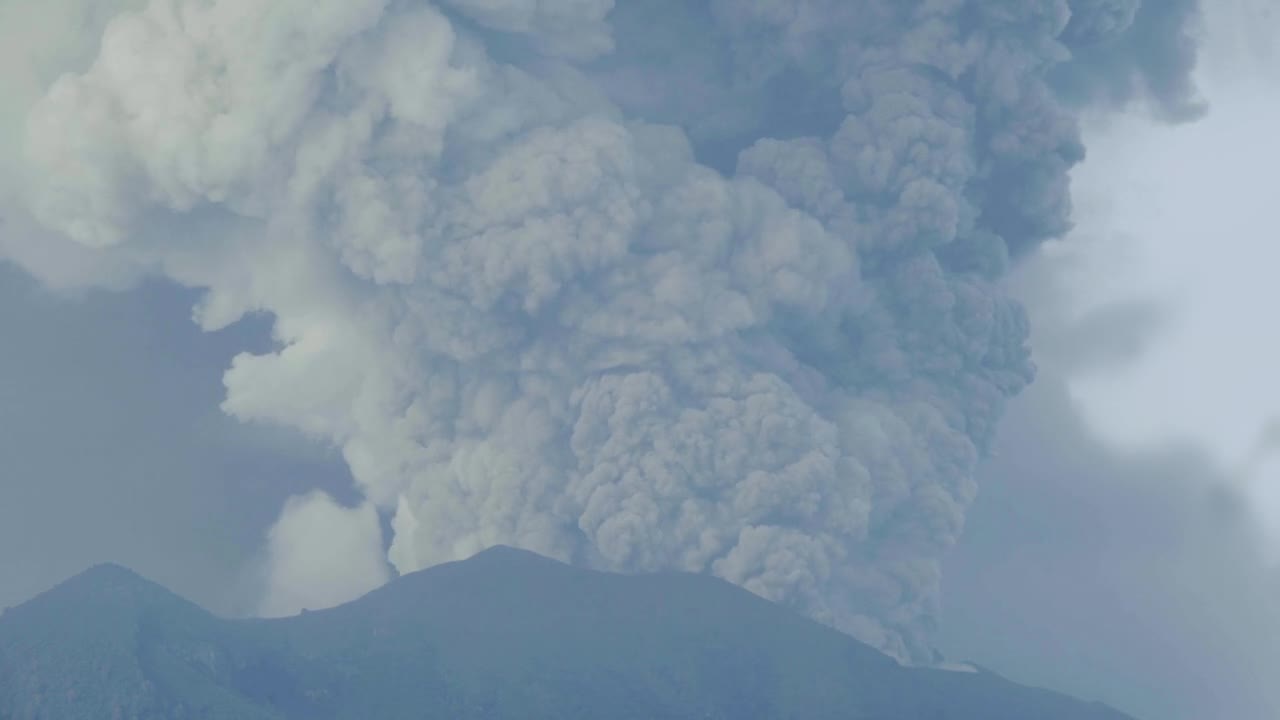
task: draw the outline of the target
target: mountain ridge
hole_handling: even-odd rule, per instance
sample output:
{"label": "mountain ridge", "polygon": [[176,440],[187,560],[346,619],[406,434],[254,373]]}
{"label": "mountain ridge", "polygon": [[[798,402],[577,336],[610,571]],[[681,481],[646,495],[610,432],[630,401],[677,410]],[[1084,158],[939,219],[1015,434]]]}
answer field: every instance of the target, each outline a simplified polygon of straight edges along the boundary
{"label": "mountain ridge", "polygon": [[487,718],[863,718],[870,720],[1023,720],[1133,720],[1110,708],[1015,684],[991,672],[962,673],[904,667],[876,650],[714,577],[682,573],[623,575],[575,568],[527,551],[502,547],[404,576],[345,605],[274,620],[223,620],[119,565],[97,565],[0,616],[0,720],[52,717],[68,720],[103,717],[172,718]]}

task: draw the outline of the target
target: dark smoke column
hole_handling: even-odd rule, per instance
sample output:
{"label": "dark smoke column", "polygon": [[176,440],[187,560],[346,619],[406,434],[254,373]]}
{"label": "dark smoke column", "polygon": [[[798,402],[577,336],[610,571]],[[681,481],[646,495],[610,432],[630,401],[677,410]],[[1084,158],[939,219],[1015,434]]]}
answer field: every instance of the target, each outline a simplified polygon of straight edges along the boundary
{"label": "dark smoke column", "polygon": [[[1085,103],[1095,68],[1072,65],[1068,42],[1104,42],[1121,55],[1128,39],[1153,32],[1136,4],[1039,0],[710,0],[571,0],[313,1],[291,12],[289,4],[225,0],[159,4],[111,23],[93,66],[61,77],[32,109],[24,144],[31,180],[22,200],[45,227],[108,258],[209,291],[195,318],[212,330],[256,309],[275,315],[279,351],[238,357],[226,376],[226,411],[246,421],[280,423],[324,438],[341,448],[367,503],[347,512],[319,494],[290,502],[268,542],[273,581],[264,609],[278,613],[356,593],[385,575],[376,512],[393,516],[389,562],[407,572],[504,542],[605,569],[709,571],[856,635],[906,660],[928,663],[941,557],[957,538],[976,488],[972,475],[1008,399],[1033,378],[1025,316],[998,284],[1011,262],[1070,227],[1068,170],[1084,156],[1075,120],[1057,87]],[[1160,32],[1183,33],[1182,21],[1155,25]],[[1158,85],[1133,82],[1108,98]],[[328,584],[337,567],[350,587]]]}

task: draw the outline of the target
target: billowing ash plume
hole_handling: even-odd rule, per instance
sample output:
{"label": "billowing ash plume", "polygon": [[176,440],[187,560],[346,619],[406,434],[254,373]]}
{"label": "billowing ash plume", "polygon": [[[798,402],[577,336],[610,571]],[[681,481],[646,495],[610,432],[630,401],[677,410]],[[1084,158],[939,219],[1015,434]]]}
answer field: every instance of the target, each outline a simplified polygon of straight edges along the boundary
{"label": "billowing ash plume", "polygon": [[[55,80],[24,111],[22,181],[12,194],[14,227],[45,227],[4,245],[31,268],[49,275],[52,258],[93,256],[115,276],[125,267],[208,290],[194,317],[211,331],[258,310],[275,316],[276,353],[239,356],[226,374],[225,411],[245,421],[277,423],[325,438],[341,448],[368,506],[345,512],[321,495],[291,503],[271,537],[277,610],[338,554],[359,592],[382,579],[386,561],[407,572],[503,543],[606,569],[708,571],[847,631],[907,660],[927,661],[941,557],[957,538],[976,489],[972,474],[1007,400],[1032,378],[1026,319],[999,286],[1009,262],[1069,227],[1068,170],[1084,156],[1075,123],[1054,87],[1070,85],[1073,99],[1148,93],[1163,103],[1187,102],[1186,85],[1151,77],[1147,51],[1183,38],[1185,21],[1146,23],[1136,0],[708,0],[437,0],[155,0],[106,24],[94,58]],[[1125,59],[1114,79],[1089,56],[1072,65],[1069,48],[1087,42]],[[371,540],[373,508],[392,516],[389,554]]]}
{"label": "billowing ash plume", "polygon": [[1200,0],[1071,0],[1072,17],[1061,38],[1074,54],[1072,62],[1056,69],[1052,76],[1056,89],[1072,102],[1102,102],[1114,105],[1123,104],[1136,94],[1146,96],[1159,116],[1175,121],[1195,119],[1205,111],[1205,105],[1195,94],[1191,76],[1197,61],[1198,34],[1201,30]]}

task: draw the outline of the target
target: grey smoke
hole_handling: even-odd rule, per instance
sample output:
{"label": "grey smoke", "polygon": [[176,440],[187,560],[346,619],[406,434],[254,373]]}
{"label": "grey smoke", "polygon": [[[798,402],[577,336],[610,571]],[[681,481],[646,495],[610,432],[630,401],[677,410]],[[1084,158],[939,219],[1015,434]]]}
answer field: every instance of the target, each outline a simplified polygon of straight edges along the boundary
{"label": "grey smoke", "polygon": [[[323,494],[295,499],[271,535],[268,564],[278,582],[263,607],[287,613],[311,594],[333,603],[387,577],[387,563],[407,572],[503,543],[606,569],[710,571],[914,661],[929,661],[941,557],[956,541],[977,488],[973,476],[1006,402],[1033,378],[1025,314],[1000,286],[1010,263],[1070,227],[1069,170],[1084,154],[1070,102],[1152,96],[1170,109],[1190,101],[1190,58],[1172,68],[1156,62],[1185,39],[1194,12],[1055,0],[775,0],[771,1],[449,0],[436,4],[380,0],[159,0],[107,23],[92,64],[74,62],[24,112],[19,179],[3,204],[23,228],[33,219],[45,230],[0,244],[35,273],[57,275],[57,258],[95,253],[110,276],[155,273],[206,292],[193,315],[206,330],[227,326],[251,311],[271,313],[278,350],[238,356],[226,374],[225,410],[238,419],[295,428],[340,446],[367,504],[346,513]],[[392,515],[389,553],[371,530],[374,510]],[[343,568],[348,587],[335,587],[326,557]]]}
{"label": "grey smoke", "polygon": [[1073,53],[1073,60],[1053,72],[1055,86],[1061,96],[1073,102],[1123,106],[1136,97],[1145,100],[1157,116],[1176,122],[1194,120],[1206,111],[1206,104],[1198,95],[1192,79],[1203,27],[1199,0],[1071,0],[1073,17],[1062,37]]}
{"label": "grey smoke", "polygon": [[[1245,479],[1257,468],[1219,460],[1194,442],[1179,439],[1143,446],[1113,447],[1089,426],[1070,387],[1075,379],[1098,370],[1121,371],[1158,340],[1171,319],[1130,300],[1104,305],[1081,317],[1073,309],[1076,299],[1064,294],[1062,258],[1039,258],[1020,267],[1010,282],[1012,292],[1026,303],[1036,332],[1037,382],[1010,404],[991,458],[978,471],[983,491],[969,511],[969,528],[946,560],[939,644],[953,657],[1008,670],[1010,677],[1029,684],[1055,683],[1074,695],[1095,698],[1139,718],[1267,720],[1280,716],[1280,689],[1273,680],[1280,663],[1280,618],[1275,611],[1280,581],[1264,503],[1251,498]],[[1253,461],[1266,461],[1267,443],[1278,438],[1273,425],[1262,433]],[[1126,240],[1109,236],[1108,249],[1122,247]],[[1101,346],[1101,352],[1079,352],[1081,346]]]}

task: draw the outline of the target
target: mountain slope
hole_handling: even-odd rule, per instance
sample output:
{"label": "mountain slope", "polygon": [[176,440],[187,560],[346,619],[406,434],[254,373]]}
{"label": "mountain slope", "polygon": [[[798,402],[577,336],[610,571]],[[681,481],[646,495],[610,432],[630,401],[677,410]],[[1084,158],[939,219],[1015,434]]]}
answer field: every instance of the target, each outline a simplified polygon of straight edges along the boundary
{"label": "mountain slope", "polygon": [[222,621],[122,568],[98,567],[0,617],[0,719],[55,718],[432,718],[725,718],[862,718],[874,720],[1123,720],[1121,713],[1042,690],[1018,686],[990,673],[958,673],[904,668],[873,649],[718,580],[689,574],[622,576],[573,568],[526,552],[499,547],[469,559],[406,576],[348,605],[281,620]]}
{"label": "mountain slope", "polygon": [[241,697],[232,687],[208,680],[201,668],[215,663],[220,654],[216,643],[227,623],[124,568],[105,564],[92,569],[0,617],[0,720],[24,718],[244,718],[249,720],[275,716]]}

